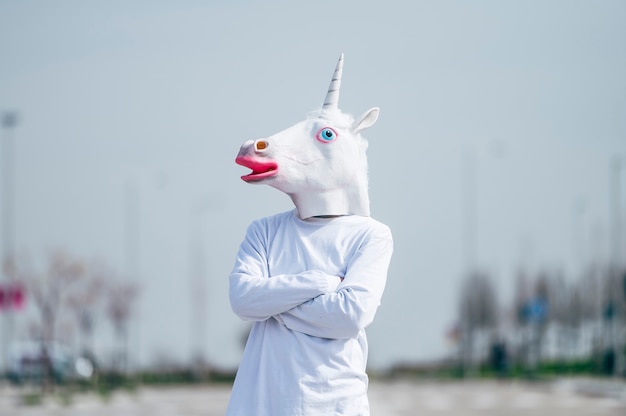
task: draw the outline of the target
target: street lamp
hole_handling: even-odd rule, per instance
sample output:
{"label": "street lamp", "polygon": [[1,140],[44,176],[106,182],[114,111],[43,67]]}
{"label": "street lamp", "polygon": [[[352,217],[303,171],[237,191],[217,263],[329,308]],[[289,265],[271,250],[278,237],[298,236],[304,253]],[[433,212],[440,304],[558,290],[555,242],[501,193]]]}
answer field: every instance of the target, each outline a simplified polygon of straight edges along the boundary
{"label": "street lamp", "polygon": [[[152,171],[144,172],[138,170],[126,173],[124,185],[124,217],[123,221],[124,255],[124,268],[127,278],[134,279],[138,290],[142,289],[142,282],[141,257],[143,248],[141,228],[142,211],[146,209],[144,205],[147,187],[145,183],[145,175],[141,173],[147,173],[151,175],[156,175],[157,183],[156,188],[160,190],[164,188],[167,176],[165,171]],[[141,352],[142,340],[141,336],[142,320],[141,300],[139,299],[134,311],[135,323],[132,333],[133,339],[125,341],[123,357],[125,371],[129,371],[132,366],[138,373],[141,369]]]}
{"label": "street lamp", "polygon": [[619,269],[624,266],[622,262],[623,260],[621,250],[622,252],[622,219],[620,214],[621,208],[621,189],[620,178],[621,170],[625,165],[617,154],[612,160],[610,166],[610,202],[612,214],[612,220],[613,224],[611,228],[612,232],[611,237],[612,258],[613,266]]}
{"label": "street lamp", "polygon": [[206,241],[204,224],[207,216],[220,208],[220,199],[218,195],[209,195],[195,201],[192,205],[190,213],[189,259],[190,265],[191,317],[190,321],[191,343],[191,366],[199,371],[202,378],[206,369],[205,353],[206,327],[207,283]]}
{"label": "street lamp", "polygon": [[[2,127],[5,132],[2,143],[2,196],[3,204],[2,209],[3,213],[2,220],[2,267],[13,253],[14,247],[14,236],[15,232],[13,212],[14,214],[14,195],[15,173],[14,150],[14,142],[13,131],[17,125],[18,119],[17,112],[13,111],[8,111],[2,114]],[[0,359],[1,369],[8,369],[8,351],[9,341],[12,337],[12,312],[11,308],[7,308],[3,317],[2,334],[2,353]],[[10,277],[4,273],[4,282],[10,282]]]}
{"label": "street lamp", "polygon": [[[611,231],[611,260],[610,265],[611,281],[614,277],[619,281],[621,276],[624,276],[624,295],[626,295],[626,274],[624,274],[625,266],[623,256],[622,242],[623,228],[621,214],[622,207],[621,184],[621,171],[626,165],[619,155],[615,155],[611,161],[610,168],[610,205],[612,226],[610,227]],[[610,309],[611,336],[610,340],[611,352],[614,358],[614,374],[621,374],[626,366],[626,357],[624,357],[623,336],[616,340],[614,332],[613,311],[613,298],[610,301],[611,311]],[[605,317],[609,318],[608,311]]]}

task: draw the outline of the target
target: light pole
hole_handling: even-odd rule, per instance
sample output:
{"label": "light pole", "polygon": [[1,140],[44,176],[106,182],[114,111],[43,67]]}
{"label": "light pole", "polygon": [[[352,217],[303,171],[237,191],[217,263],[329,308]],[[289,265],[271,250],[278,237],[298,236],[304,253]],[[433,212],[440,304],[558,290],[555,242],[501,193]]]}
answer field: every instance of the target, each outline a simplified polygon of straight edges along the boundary
{"label": "light pole", "polygon": [[[624,274],[625,267],[623,259],[622,237],[623,231],[621,212],[622,208],[621,193],[621,169],[626,166],[618,154],[612,158],[610,165],[610,197],[611,223],[612,223],[610,236],[611,240],[611,258],[609,271],[612,282],[613,278],[619,281]],[[614,318],[611,313],[610,330],[610,347],[615,358],[614,375],[620,375],[626,366],[622,339],[615,339]],[[609,305],[613,307],[614,297],[614,292],[609,300]],[[625,293],[626,291],[626,277],[625,279]]]}
{"label": "light pole", "polygon": [[[480,183],[479,172],[480,158],[476,146],[468,145],[462,155],[462,163],[463,219],[462,226],[464,266],[463,280],[468,279],[478,274],[481,268],[479,257],[479,240],[481,228],[479,209]],[[464,372],[470,369],[473,356],[473,343],[471,333],[474,329],[468,322],[461,322],[461,363]],[[500,140],[491,141],[492,158],[499,159],[504,155],[504,142]],[[464,281],[459,287],[463,287]]]}
{"label": "light pole", "polygon": [[575,266],[579,269],[579,273],[584,273],[587,259],[587,241],[585,215],[586,213],[586,201],[582,196],[573,201],[572,206],[572,234],[571,238],[572,242],[572,252],[576,262]]}
{"label": "light pole", "polygon": [[126,174],[124,185],[124,211],[123,228],[124,266],[126,277],[130,280],[134,280],[138,296],[134,312],[134,326],[129,339],[125,341],[124,347],[125,351],[122,355],[126,372],[134,371],[140,375],[141,371],[142,324],[141,292],[143,288],[142,279],[142,257],[144,249],[141,229],[145,229],[145,222],[142,222],[145,212],[150,205],[146,202],[147,192],[149,188],[146,184],[146,176],[156,178],[156,189],[161,190],[166,187],[167,171],[143,171],[139,169]]}
{"label": "light pole", "polygon": [[[5,132],[2,143],[2,196],[3,204],[2,209],[3,213],[2,230],[2,268],[6,262],[13,255],[15,230],[14,217],[15,177],[14,142],[14,138],[13,133],[18,121],[18,117],[16,111],[9,111],[2,114],[2,127]],[[8,370],[8,366],[9,342],[12,337],[13,323],[11,308],[6,308],[3,320],[1,365],[3,370]],[[4,276],[3,281],[9,283],[10,277],[3,272]]]}
{"label": "light pole", "polygon": [[611,161],[610,168],[610,198],[611,220],[612,224],[611,229],[611,259],[614,267],[618,269],[623,268],[622,242],[621,205],[621,189],[620,178],[621,170],[625,165],[619,156],[615,155]]}
{"label": "light pole", "polygon": [[483,229],[480,221],[479,202],[483,184],[480,180],[479,174],[481,163],[489,160],[497,162],[506,156],[506,141],[498,139],[491,142],[492,147],[487,156],[483,155],[482,160],[481,159],[478,146],[467,145],[462,156],[462,165],[463,217],[463,228],[462,232],[463,240],[463,253],[466,272],[470,274],[477,272],[480,268],[480,258],[479,241],[481,236],[480,231]]}
{"label": "light pole", "polygon": [[474,273],[477,266],[478,227],[477,204],[477,192],[476,155],[473,148],[467,149],[464,155],[463,177],[464,195],[465,202],[464,207],[464,252],[466,272],[470,274]]}
{"label": "light pole", "polygon": [[205,367],[207,363],[205,355],[206,329],[207,281],[206,244],[204,223],[207,215],[216,210],[217,206],[217,199],[213,195],[194,203],[191,209],[189,251],[190,273],[191,318],[190,322],[191,326],[191,366],[201,372],[200,377],[204,376]]}
{"label": "light pole", "polygon": [[[124,266],[126,277],[137,281],[137,288],[140,287],[139,257],[140,253],[139,214],[139,189],[137,185],[131,177],[127,177],[125,182],[124,197]],[[129,369],[129,340],[127,335],[124,341],[122,356],[122,367],[124,372],[128,375]],[[140,344],[139,310],[135,310],[136,317],[135,340],[135,346],[138,351]],[[140,353],[136,350],[138,357]]]}
{"label": "light pole", "polygon": [[[462,184],[464,193],[463,216],[463,240],[464,270],[460,287],[463,288],[467,279],[477,272],[477,224],[478,220],[476,203],[477,199],[476,155],[473,147],[465,149],[463,156],[463,164],[462,168],[463,180]],[[466,316],[461,317],[460,323],[461,327],[461,340],[459,352],[459,358],[463,375],[465,378],[471,370],[473,356],[473,327],[467,320],[467,313],[461,313]]]}

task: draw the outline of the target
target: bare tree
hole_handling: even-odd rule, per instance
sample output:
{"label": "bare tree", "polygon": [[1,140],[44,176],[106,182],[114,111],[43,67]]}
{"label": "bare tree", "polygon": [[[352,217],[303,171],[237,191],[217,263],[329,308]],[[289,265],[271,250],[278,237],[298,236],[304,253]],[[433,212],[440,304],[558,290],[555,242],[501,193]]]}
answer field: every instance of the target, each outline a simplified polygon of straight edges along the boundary
{"label": "bare tree", "polygon": [[604,285],[602,281],[605,268],[597,265],[592,265],[586,270],[577,283],[580,291],[583,295],[583,309],[582,311],[583,319],[587,321],[596,321],[600,318],[602,313],[603,293],[603,289]]}
{"label": "bare tree", "polygon": [[123,283],[111,283],[108,288],[108,299],[107,310],[108,316],[114,327],[119,346],[116,354],[115,365],[117,369],[126,372],[128,371],[128,360],[129,340],[128,325],[132,310],[132,306],[138,294],[138,289],[134,284],[122,282]]}
{"label": "bare tree", "polygon": [[623,372],[626,365],[624,362],[624,339],[626,336],[626,326],[622,317],[626,316],[626,274],[623,269],[616,267],[609,267],[606,272],[604,302],[603,308],[604,328],[603,340],[605,357],[604,370],[611,373],[616,374]]}
{"label": "bare tree", "polygon": [[520,270],[517,277],[515,299],[517,333],[517,356],[529,371],[533,372],[540,358],[546,326],[552,310],[550,300],[553,296],[557,305],[560,300],[559,296],[561,292],[558,288],[562,281],[555,279],[551,274],[543,272],[530,277],[524,270]]}
{"label": "bare tree", "polygon": [[468,370],[474,360],[474,346],[477,334],[486,332],[487,338],[490,338],[490,332],[497,326],[497,312],[498,308],[496,295],[491,279],[487,274],[480,272],[469,274],[462,287],[459,302],[459,321],[461,325],[462,360],[464,369]]}
{"label": "bare tree", "polygon": [[99,309],[102,303],[105,294],[107,278],[113,273],[103,264],[94,262],[90,264],[84,279],[79,282],[73,287],[73,291],[67,296],[67,303],[74,315],[80,336],[80,349],[82,354],[95,364],[96,360],[93,348],[93,335]]}
{"label": "bare tree", "polygon": [[544,275],[545,295],[549,310],[546,319],[546,323],[550,325],[555,329],[557,337],[558,349],[561,353],[567,351],[570,345],[570,328],[571,316],[570,312],[572,304],[572,291],[571,287],[560,273],[549,274]]}
{"label": "bare tree", "polygon": [[587,294],[584,292],[584,288],[579,284],[570,285],[570,293],[568,307],[568,313],[563,321],[566,327],[569,331],[570,356],[574,357],[579,349],[581,333],[585,320],[587,302],[586,301]]}
{"label": "bare tree", "polygon": [[40,333],[38,334],[41,345],[41,353],[43,361],[44,373],[42,384],[44,391],[53,386],[53,380],[54,369],[49,348],[55,340],[55,333],[57,321],[69,289],[73,285],[84,276],[85,268],[83,263],[79,260],[62,251],[55,251],[49,255],[46,271],[38,271],[33,268],[29,261],[23,258],[19,260],[15,258],[10,259],[5,265],[5,272],[14,279],[21,281],[25,284],[38,313]]}

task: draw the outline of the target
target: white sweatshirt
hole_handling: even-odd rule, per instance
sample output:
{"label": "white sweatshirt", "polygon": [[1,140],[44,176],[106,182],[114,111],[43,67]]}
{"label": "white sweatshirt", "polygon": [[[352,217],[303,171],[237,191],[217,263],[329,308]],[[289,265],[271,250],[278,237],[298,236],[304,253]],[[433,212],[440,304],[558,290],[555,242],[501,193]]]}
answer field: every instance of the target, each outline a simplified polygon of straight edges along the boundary
{"label": "white sweatshirt", "polygon": [[393,245],[391,233],[387,226],[369,217],[346,216],[329,219],[313,218],[301,221],[293,210],[255,221],[249,227],[239,250],[230,279],[230,300],[233,311],[243,319],[254,322],[235,381],[227,412],[229,416],[370,415],[367,394],[368,379],[366,374],[367,344],[365,329],[373,320],[384,290]]}

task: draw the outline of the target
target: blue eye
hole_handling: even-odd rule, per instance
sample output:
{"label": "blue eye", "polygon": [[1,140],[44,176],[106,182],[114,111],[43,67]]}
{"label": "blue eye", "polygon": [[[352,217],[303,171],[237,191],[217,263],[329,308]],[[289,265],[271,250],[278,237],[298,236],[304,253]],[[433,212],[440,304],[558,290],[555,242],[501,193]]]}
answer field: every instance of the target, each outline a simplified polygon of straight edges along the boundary
{"label": "blue eye", "polygon": [[326,143],[334,141],[337,138],[337,134],[333,129],[329,127],[325,127],[319,131],[317,135],[317,139],[321,142]]}

